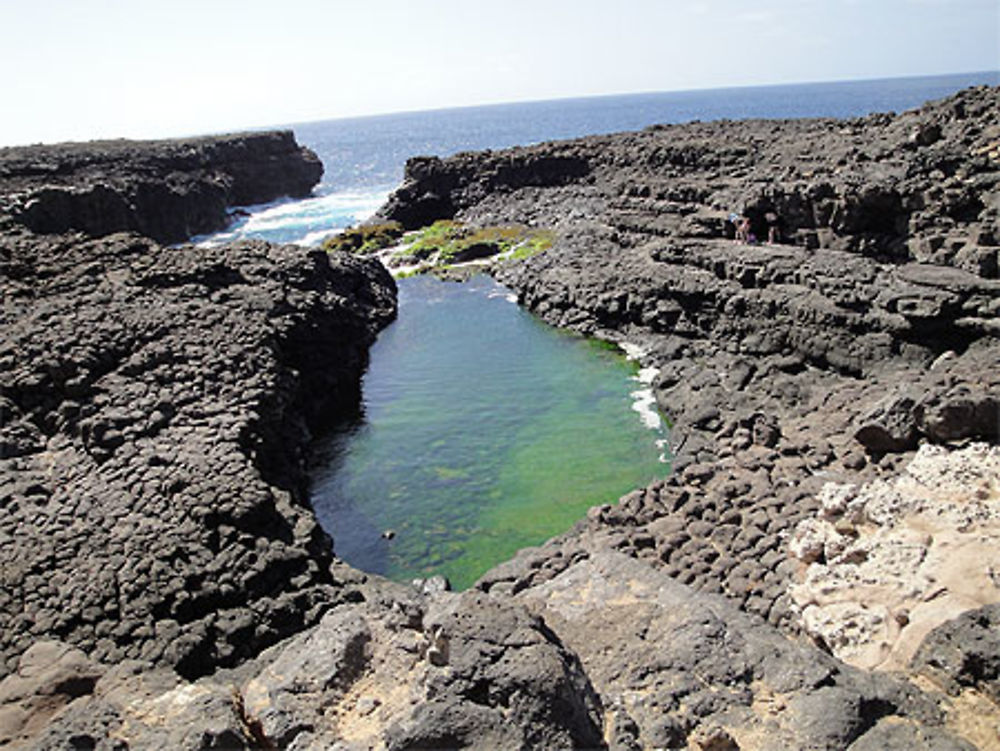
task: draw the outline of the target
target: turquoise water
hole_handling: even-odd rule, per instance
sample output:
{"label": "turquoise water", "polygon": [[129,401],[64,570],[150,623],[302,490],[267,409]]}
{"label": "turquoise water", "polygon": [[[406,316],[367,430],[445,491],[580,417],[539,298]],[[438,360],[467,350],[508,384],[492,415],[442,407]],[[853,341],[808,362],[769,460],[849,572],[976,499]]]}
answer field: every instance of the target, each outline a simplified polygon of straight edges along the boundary
{"label": "turquoise water", "polygon": [[[635,365],[615,350],[547,326],[514,304],[510,292],[485,276],[460,284],[420,277],[399,281],[400,311],[398,320],[385,330],[371,350],[371,362],[363,383],[363,415],[325,440],[318,449],[312,499],[321,523],[334,539],[335,553],[356,567],[400,580],[443,574],[461,589],[523,547],[537,544],[569,528],[593,505],[614,501],[625,492],[668,473],[669,465],[661,461],[663,432],[654,415],[637,412],[639,384]],[[390,541],[382,538],[387,529],[396,533]]]}

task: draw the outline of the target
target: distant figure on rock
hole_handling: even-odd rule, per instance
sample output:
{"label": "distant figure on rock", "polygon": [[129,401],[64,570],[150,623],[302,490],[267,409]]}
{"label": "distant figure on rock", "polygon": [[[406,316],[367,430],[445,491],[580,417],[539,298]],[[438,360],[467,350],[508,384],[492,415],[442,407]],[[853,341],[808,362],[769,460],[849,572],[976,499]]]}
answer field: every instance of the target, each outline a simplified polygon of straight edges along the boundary
{"label": "distant figure on rock", "polygon": [[765,214],[765,219],[768,229],[768,233],[767,244],[776,244],[780,243],[782,239],[781,226],[781,219],[775,212],[770,211]]}
{"label": "distant figure on rock", "polygon": [[726,221],[726,233],[728,237],[728,225],[732,225],[734,230],[733,238],[734,242],[739,242],[740,238],[740,224],[743,218],[736,212],[730,212]]}
{"label": "distant figure on rock", "polygon": [[751,223],[748,217],[741,217],[736,225],[736,234],[735,238],[736,242],[747,243],[752,243]]}

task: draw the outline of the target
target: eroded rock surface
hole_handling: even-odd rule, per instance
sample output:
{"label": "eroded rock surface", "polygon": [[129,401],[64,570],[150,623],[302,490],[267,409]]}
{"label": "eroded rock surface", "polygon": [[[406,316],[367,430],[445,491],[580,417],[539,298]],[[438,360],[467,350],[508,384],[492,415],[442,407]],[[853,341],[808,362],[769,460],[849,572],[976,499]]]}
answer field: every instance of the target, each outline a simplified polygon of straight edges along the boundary
{"label": "eroded rock surface", "polygon": [[874,729],[891,726],[890,738],[908,737],[914,727],[939,739],[940,748],[973,748],[946,728],[946,708],[939,698],[922,694],[904,681],[852,669],[813,647],[794,643],[758,619],[744,615],[722,597],[700,595],[653,568],[621,553],[596,551],[542,585],[531,588],[515,598],[543,616],[546,622],[576,653],[604,703],[608,720],[604,731],[613,748],[855,749],[868,747],[867,734]]}
{"label": "eroded rock surface", "polygon": [[45,239],[13,233],[0,238],[0,257],[8,273],[0,348],[3,424],[0,428],[0,497],[4,511],[0,527],[0,654],[4,673],[36,637],[55,637],[77,646],[102,663],[136,658],[174,666],[191,677],[237,661],[314,620],[317,603],[338,598],[329,570],[329,541],[306,505],[303,456],[312,432],[357,405],[360,378],[375,331],[394,315],[394,284],[378,264],[253,241],[214,251],[190,247],[168,249],[132,234],[87,241],[65,236]]}
{"label": "eroded rock surface", "polygon": [[1000,601],[1000,547],[1000,449],[979,444],[955,452],[931,445],[923,446],[902,474],[890,482],[878,480],[861,486],[826,484],[818,495],[822,506],[818,515],[799,523],[789,543],[793,554],[809,566],[790,592],[808,633],[824,642],[839,658],[862,667],[901,670],[907,666],[929,632],[960,614]]}
{"label": "eroded rock surface", "polygon": [[[595,748],[602,745],[600,701],[574,654],[563,646],[539,617],[518,606],[478,593],[440,593],[428,599],[394,586],[380,585],[366,591],[367,603],[334,606],[314,628],[271,649],[236,671],[222,671],[193,683],[183,683],[166,671],[138,672],[125,665],[106,672],[72,703],[61,702],[58,716],[46,715],[42,733],[33,739],[39,748],[60,748],[72,738],[82,747],[172,748],[405,749],[476,748]],[[9,696],[17,688],[33,702],[45,700],[44,690],[9,680],[0,686]]]}
{"label": "eroded rock surface", "polygon": [[135,142],[126,140],[0,148],[0,210],[35,232],[52,233],[80,230],[94,237],[127,230],[136,231],[162,242],[180,242],[195,234],[220,230],[227,224],[227,207],[267,202],[282,196],[305,197],[319,181],[324,168],[315,153],[297,144],[290,130],[164,141]]}

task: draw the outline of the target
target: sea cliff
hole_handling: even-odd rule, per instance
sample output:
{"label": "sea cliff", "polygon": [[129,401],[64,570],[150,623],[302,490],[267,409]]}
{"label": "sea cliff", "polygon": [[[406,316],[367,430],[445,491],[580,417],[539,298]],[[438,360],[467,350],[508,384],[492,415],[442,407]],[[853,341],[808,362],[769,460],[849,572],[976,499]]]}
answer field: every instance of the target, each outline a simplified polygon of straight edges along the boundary
{"label": "sea cliff", "polygon": [[[1000,91],[978,88],[912,112],[851,120],[694,123],[496,152],[411,160],[405,183],[380,213],[413,229],[443,217],[481,226],[516,223],[553,231],[552,249],[494,270],[531,310],[554,324],[638,347],[673,427],[674,475],[592,511],[571,531],[498,567],[464,593],[412,588],[361,574],[335,559],[307,504],[301,459],[310,435],[355,405],[367,345],[395,312],[392,281],[378,263],[255,242],[217,249],[165,249],[142,235],[40,235],[25,228],[24,199],[8,198],[0,250],[4,270],[3,397],[3,680],[0,684],[0,741],[33,748],[417,748],[967,749],[997,745],[1000,599],[993,577],[996,537],[1000,282],[996,281]],[[759,237],[770,212],[781,218],[783,237],[775,246],[734,242],[729,213],[746,216]]]}

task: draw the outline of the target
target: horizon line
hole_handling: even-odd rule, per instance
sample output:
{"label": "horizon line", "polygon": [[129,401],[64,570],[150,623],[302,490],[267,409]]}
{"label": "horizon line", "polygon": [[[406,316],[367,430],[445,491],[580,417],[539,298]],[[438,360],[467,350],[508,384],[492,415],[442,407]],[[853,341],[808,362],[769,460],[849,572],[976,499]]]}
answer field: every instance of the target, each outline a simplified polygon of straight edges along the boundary
{"label": "horizon line", "polygon": [[602,99],[631,96],[648,96],[685,93],[791,87],[848,83],[868,83],[914,79],[943,78],[960,76],[993,75],[997,77],[996,83],[986,84],[1000,86],[1000,67],[993,69],[922,74],[913,74],[857,78],[795,81],[779,83],[764,83],[693,87],[673,89],[653,89],[592,94],[557,96],[537,99],[505,100],[461,105],[434,107],[420,107],[408,109],[377,112],[274,123],[268,125],[252,126],[254,130],[262,130],[337,121],[371,119],[407,114],[432,113],[522,105]]}
{"label": "horizon line", "polygon": [[761,83],[613,92],[596,94],[570,95],[539,98],[506,100],[447,106],[420,107],[397,110],[289,121],[271,122],[267,124],[249,125],[149,138],[139,138],[124,136],[103,136],[82,140],[38,141],[0,145],[0,150],[69,144],[80,144],[117,141],[139,142],[181,140],[275,130],[290,130],[295,127],[330,122],[339,122],[386,118],[404,115],[437,113],[561,102],[585,101],[623,97],[762,89],[769,89],[838,84],[856,84],[915,79],[927,79],[966,76],[995,76],[996,80],[984,85],[1000,87],[1000,68],[983,70],[838,79],[791,81],[779,83]]}

